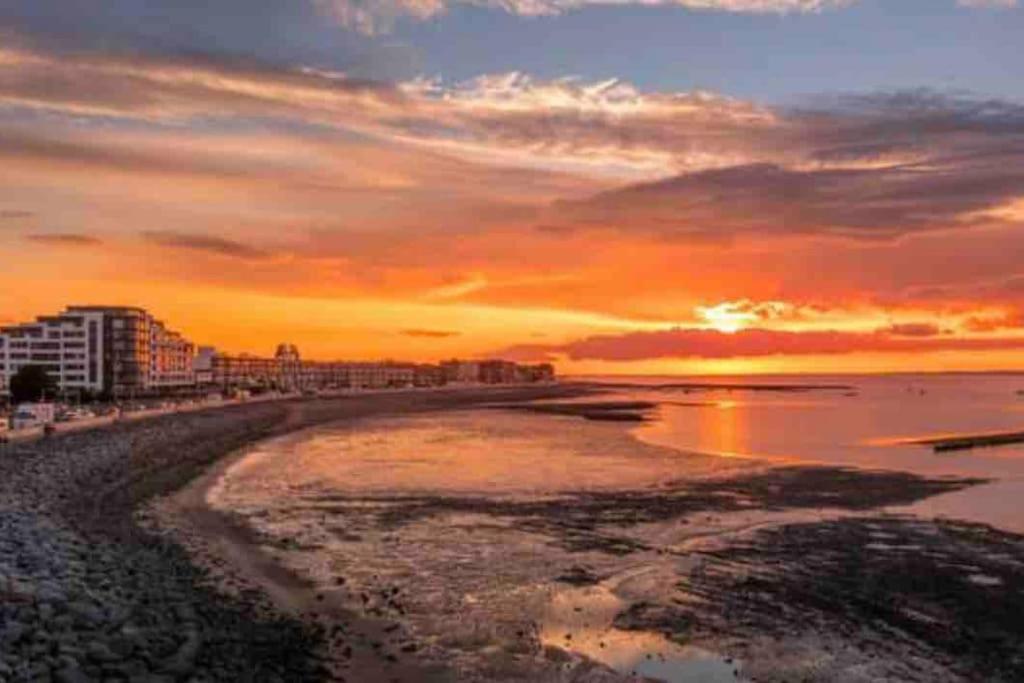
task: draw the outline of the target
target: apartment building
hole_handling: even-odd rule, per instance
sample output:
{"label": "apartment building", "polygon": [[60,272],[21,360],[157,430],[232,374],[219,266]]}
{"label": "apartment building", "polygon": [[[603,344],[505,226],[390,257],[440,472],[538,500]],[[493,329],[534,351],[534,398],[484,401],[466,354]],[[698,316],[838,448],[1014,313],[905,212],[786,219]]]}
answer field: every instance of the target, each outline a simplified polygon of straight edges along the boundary
{"label": "apartment building", "polygon": [[439,368],[445,384],[496,384],[550,382],[555,380],[554,366],[549,363],[526,365],[499,359],[493,359],[474,361],[453,359],[441,362]]}
{"label": "apartment building", "polygon": [[517,370],[517,364],[511,361],[499,360],[487,360],[479,362],[479,382],[486,384],[502,384],[513,383],[519,381]]}
{"label": "apartment building", "polygon": [[191,386],[195,384],[194,363],[195,347],[193,343],[186,339],[179,333],[167,329],[161,321],[154,321],[150,327],[151,339],[150,369],[149,384],[152,388],[161,389]]}
{"label": "apartment building", "polygon": [[192,363],[193,345],[179,334],[171,331],[142,308],[86,305],[69,307],[60,314],[39,317],[33,322],[0,328],[0,393],[8,394],[10,379],[23,365],[39,365],[49,373],[62,394],[107,394],[117,397],[139,396],[194,385]]}
{"label": "apartment building", "polygon": [[480,365],[478,362],[453,359],[451,360],[443,361],[440,365],[445,384],[474,384],[480,382]]}
{"label": "apartment building", "polygon": [[221,389],[243,388],[248,389],[260,388],[286,390],[407,387],[415,385],[425,377],[422,367],[409,363],[379,362],[331,362],[302,360],[295,345],[281,343],[273,357],[260,357],[246,354],[232,355],[221,353],[209,347],[203,347],[196,359],[195,370],[200,381]]}
{"label": "apartment building", "polygon": [[11,379],[24,365],[37,365],[46,370],[60,391],[98,393],[103,391],[107,360],[103,330],[103,315],[96,312],[66,313],[61,315],[38,317],[35,322],[0,327],[0,394],[8,394]]}

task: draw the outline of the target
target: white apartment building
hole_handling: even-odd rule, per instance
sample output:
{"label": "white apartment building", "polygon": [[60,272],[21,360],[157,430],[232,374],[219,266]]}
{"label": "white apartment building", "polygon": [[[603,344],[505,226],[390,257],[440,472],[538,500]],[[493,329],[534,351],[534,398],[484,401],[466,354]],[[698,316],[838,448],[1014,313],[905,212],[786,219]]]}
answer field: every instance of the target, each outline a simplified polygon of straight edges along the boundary
{"label": "white apartment building", "polygon": [[104,389],[105,366],[103,312],[84,312],[39,318],[34,322],[0,328],[0,394],[8,393],[10,380],[23,365],[38,365],[46,369],[61,390],[69,392],[80,390],[98,393]]}
{"label": "white apartment building", "polygon": [[34,322],[0,328],[0,395],[9,393],[10,378],[24,365],[40,365],[51,375],[61,393],[73,395],[77,392],[107,393],[117,397],[141,395],[196,385],[193,364],[194,346],[178,333],[171,331],[142,308],[107,306],[71,306],[58,315],[38,317]]}

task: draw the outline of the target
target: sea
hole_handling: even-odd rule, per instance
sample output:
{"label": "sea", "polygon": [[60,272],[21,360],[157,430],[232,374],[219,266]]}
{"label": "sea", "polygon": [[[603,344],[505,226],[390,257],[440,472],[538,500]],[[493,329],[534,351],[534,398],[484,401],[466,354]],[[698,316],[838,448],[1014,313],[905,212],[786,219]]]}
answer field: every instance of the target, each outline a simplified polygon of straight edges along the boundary
{"label": "sea", "polygon": [[[699,540],[767,523],[799,521],[822,511],[752,511],[685,520],[658,520],[633,525],[628,538],[662,551],[618,553],[557,538],[541,512],[569,494],[650,491],[682,481],[715,478],[766,467],[807,464],[907,472],[930,477],[971,477],[987,482],[886,512],[966,520],[1024,534],[1024,444],[939,453],[915,440],[954,435],[1024,430],[1024,374],[896,374],[882,375],[699,377],[584,377],[577,380],[601,384],[602,393],[573,401],[632,401],[652,404],[641,422],[611,422],[490,407],[408,415],[386,415],[309,429],[259,443],[229,469],[207,496],[211,506],[238,514],[257,530],[280,562],[328,590],[343,575],[351,595],[394,589],[406,596],[400,620],[423,653],[459,670],[466,680],[500,680],[503,666],[511,678],[524,675],[516,644],[526,630],[544,645],[609,667],[625,676],[647,676],[673,683],[743,680],[743,664],[704,648],[618,627],[614,618],[637,601],[650,599],[680,571],[677,549]],[[582,568],[600,579],[582,586],[566,578]],[[579,680],[568,666],[564,675],[545,670],[536,680]]]}

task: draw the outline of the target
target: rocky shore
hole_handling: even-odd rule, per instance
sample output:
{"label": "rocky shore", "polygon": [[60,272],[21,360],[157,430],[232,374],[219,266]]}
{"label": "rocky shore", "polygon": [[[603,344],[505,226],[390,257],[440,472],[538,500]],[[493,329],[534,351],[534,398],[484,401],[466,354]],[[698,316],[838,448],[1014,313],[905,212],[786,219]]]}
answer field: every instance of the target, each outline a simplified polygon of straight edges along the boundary
{"label": "rocky shore", "polygon": [[241,405],[126,424],[27,443],[0,446],[0,683],[19,681],[78,683],[103,680],[159,683],[177,681],[321,681],[326,673],[314,656],[325,636],[321,628],[272,608],[267,597],[252,589],[231,595],[218,590],[207,570],[197,567],[177,542],[143,528],[135,512],[149,499],[178,489],[220,458],[256,440],[319,423],[374,414],[466,406],[489,402],[567,396],[578,390],[566,387],[544,387],[399,393]]}

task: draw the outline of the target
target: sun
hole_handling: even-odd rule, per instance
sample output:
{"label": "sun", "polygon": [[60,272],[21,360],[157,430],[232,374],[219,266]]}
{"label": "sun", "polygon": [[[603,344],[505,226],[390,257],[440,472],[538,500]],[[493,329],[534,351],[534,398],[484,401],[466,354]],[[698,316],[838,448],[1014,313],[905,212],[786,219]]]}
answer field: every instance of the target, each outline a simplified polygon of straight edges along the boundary
{"label": "sun", "polygon": [[697,315],[711,328],[723,333],[732,334],[747,327],[749,323],[757,320],[757,316],[749,310],[745,310],[742,302],[724,302],[714,306],[698,306],[694,309]]}

